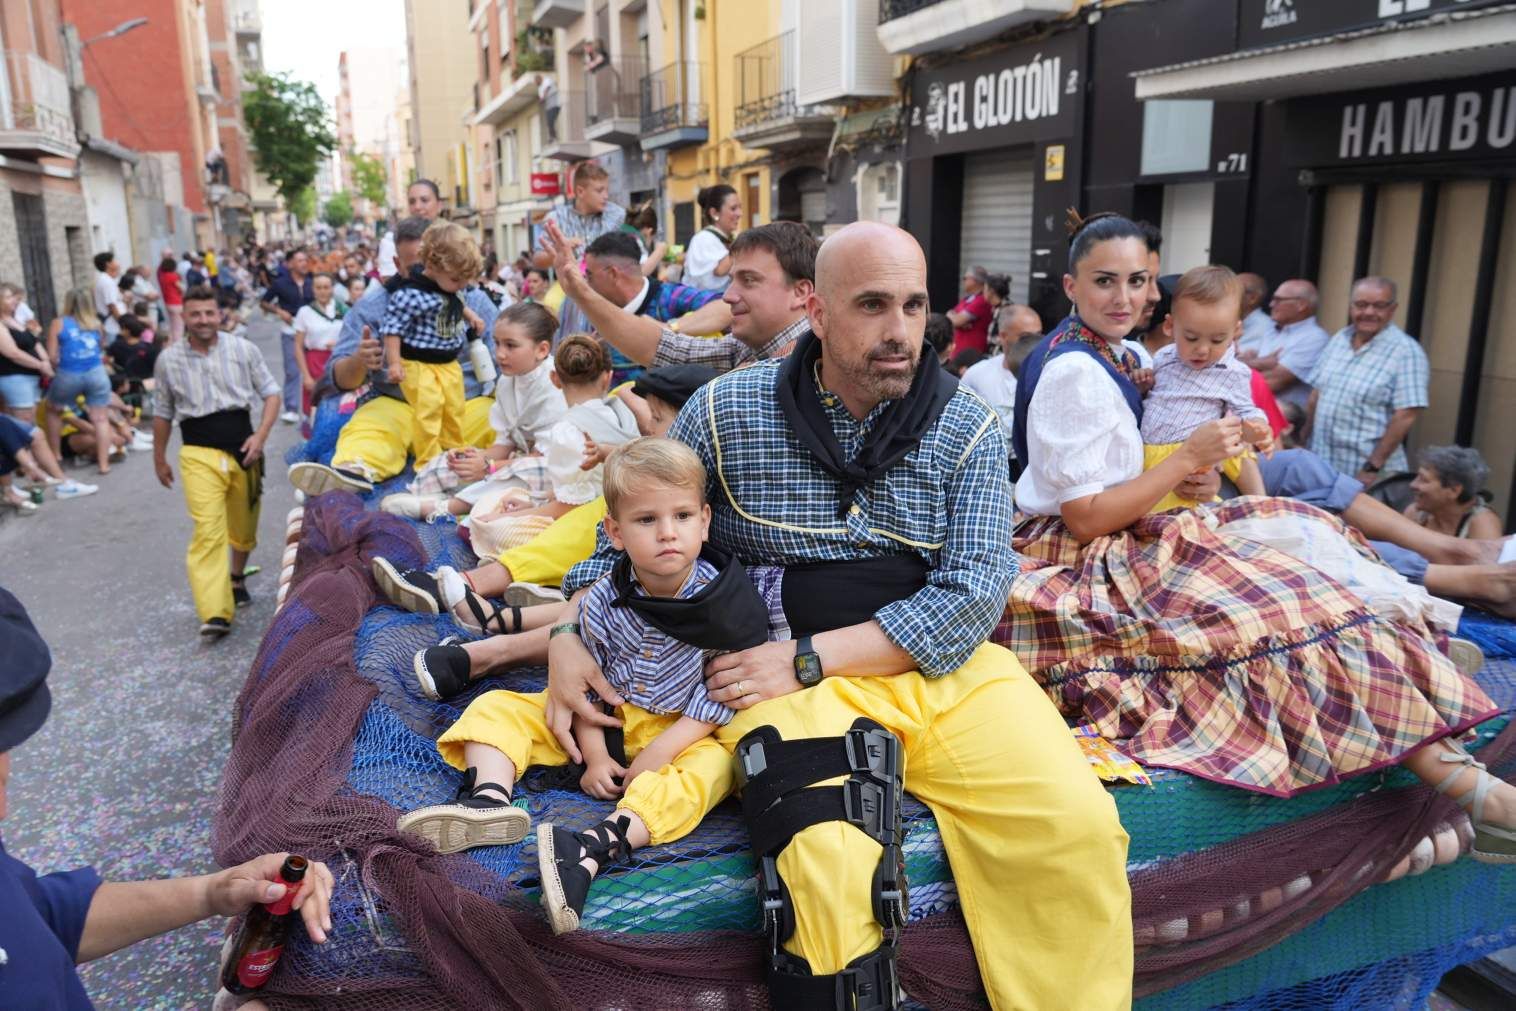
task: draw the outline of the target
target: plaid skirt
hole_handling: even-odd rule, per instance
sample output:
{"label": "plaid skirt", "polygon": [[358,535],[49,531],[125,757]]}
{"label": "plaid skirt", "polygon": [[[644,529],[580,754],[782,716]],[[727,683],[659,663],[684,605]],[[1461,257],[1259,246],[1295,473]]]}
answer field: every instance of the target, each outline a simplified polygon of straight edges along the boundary
{"label": "plaid skirt", "polygon": [[1065,715],[1092,726],[1144,765],[1170,768],[1257,792],[1284,797],[1399,762],[1417,747],[1466,729],[1499,712],[1489,697],[1439,652],[1426,625],[1383,617],[1325,573],[1265,545],[1215,533],[1213,526],[1247,517],[1294,515],[1331,523],[1371,558],[1372,548],[1334,517],[1296,500],[1249,497],[1204,509],[1145,516],[1127,530],[1081,545],[1058,518],[1038,517],[1020,523],[1013,538],[1022,567],[992,640],[1012,650]]}

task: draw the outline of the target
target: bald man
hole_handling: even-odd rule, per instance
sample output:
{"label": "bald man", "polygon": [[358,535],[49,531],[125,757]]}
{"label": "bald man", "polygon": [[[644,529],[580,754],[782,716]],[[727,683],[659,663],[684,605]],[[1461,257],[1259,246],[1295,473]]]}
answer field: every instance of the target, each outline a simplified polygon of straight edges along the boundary
{"label": "bald man", "polygon": [[[895,1006],[894,951],[898,852],[892,832],[842,822],[843,804],[808,786],[847,768],[874,811],[888,811],[899,788],[888,755],[898,746],[905,789],[930,806],[938,820],[986,991],[995,1008],[1125,1008],[1131,1000],[1132,944],[1125,836],[1114,808],[1048,698],[1010,652],[985,642],[1001,616],[1018,563],[1012,548],[1006,442],[993,412],[921,353],[928,306],[925,255],[908,232],[863,221],[843,228],[820,247],[806,329],[787,358],[748,365],[705,385],[680,413],[669,434],[693,449],[706,467],[711,542],[751,564],[785,565],[784,603],[793,638],[718,656],[707,665],[707,694],[738,712],[715,736],[739,758],[755,847],[776,858],[765,893],[789,908],[773,922],[767,978],[775,1007]],[[595,555],[569,572],[563,588],[573,595],[549,644],[549,721],[566,753],[579,760],[569,718],[614,725],[585,694],[619,702],[577,634],[577,600],[591,583],[610,571],[618,555],[602,533]],[[709,800],[670,776],[664,802],[669,813]],[[797,760],[786,743],[810,738],[811,761]]]}
{"label": "bald man", "polygon": [[1271,336],[1267,334],[1252,347],[1239,351],[1238,357],[1264,376],[1281,405],[1299,417],[1303,414],[1312,389],[1306,381],[1312,373],[1330,335],[1316,320],[1319,296],[1316,286],[1306,279],[1290,279],[1281,283],[1270,300],[1269,314],[1276,330]]}
{"label": "bald man", "polygon": [[1013,420],[1016,383],[1016,372],[1023,357],[1012,352],[1024,338],[1030,338],[1033,344],[1043,336],[1043,327],[1040,317],[1031,307],[1019,304],[1006,307],[1002,312],[1000,335],[1003,350],[967,369],[961,377],[961,383],[983,399],[997,414],[1005,437],[1009,441]]}

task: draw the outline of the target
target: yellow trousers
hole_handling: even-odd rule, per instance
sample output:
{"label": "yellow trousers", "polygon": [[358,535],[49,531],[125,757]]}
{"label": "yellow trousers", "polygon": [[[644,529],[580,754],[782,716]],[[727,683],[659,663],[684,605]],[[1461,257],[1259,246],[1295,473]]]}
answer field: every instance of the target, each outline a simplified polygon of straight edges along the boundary
{"label": "yellow trousers", "polygon": [[[1150,444],[1144,446],[1144,470],[1151,470],[1176,452],[1184,443]],[[1150,514],[1162,513],[1177,508],[1194,508],[1202,503],[1182,497],[1171,491],[1150,510]],[[1239,478],[1244,455],[1225,459],[1221,465],[1222,472],[1235,483]],[[1220,501],[1219,496],[1211,501]]]}
{"label": "yellow trousers", "polygon": [[465,446],[463,435],[464,391],[461,367],[456,360],[441,364],[411,360],[404,362],[404,376],[399,385],[413,411],[411,446],[417,468],[422,467],[442,450]]}
{"label": "yellow trousers", "polygon": [[546,529],[521,546],[509,548],[498,555],[498,559],[508,570],[513,581],[523,581],[552,586],[559,585],[570,567],[593,554],[598,529],[607,511],[604,497],[597,497],[558,518]]}
{"label": "yellow trousers", "polygon": [[[334,466],[362,464],[377,482],[393,477],[404,469],[413,440],[414,412],[410,403],[379,395],[359,407],[340,431],[333,456]],[[495,442],[495,434],[489,423],[489,413],[493,397],[474,397],[465,402],[462,429],[464,442],[459,444],[487,448]]]}
{"label": "yellow trousers", "polygon": [[255,548],[259,508],[251,503],[251,476],[229,453],[206,446],[181,446],[179,457],[180,478],[189,512],[194,524],[186,559],[189,580],[199,619],[202,623],[215,616],[231,621],[235,610],[230,581],[229,548],[250,552]]}
{"label": "yellow trousers", "polygon": [[[1133,966],[1130,895],[1126,874],[1127,839],[1113,802],[1091,769],[1054,706],[1008,650],[986,643],[959,670],[935,680],[913,672],[891,677],[825,678],[818,686],[748,708],[716,734],[728,751],[751,729],[772,724],[785,739],[841,736],[859,716],[868,716],[896,734],[904,744],[906,789],[936,815],[986,992],[994,1009],[1123,1008],[1130,1006]],[[877,947],[882,937],[869,900],[880,846],[846,823],[822,823],[797,833],[777,864],[793,898],[797,928],[785,948],[805,958],[815,974],[830,974]]]}
{"label": "yellow trousers", "polygon": [[[695,829],[706,814],[735,788],[735,766],[729,753],[710,736],[687,747],[666,767],[637,776],[617,805],[638,815],[648,828],[653,845],[675,841]],[[440,754],[452,767],[465,770],[464,745],[470,742],[485,744],[503,753],[514,764],[518,781],[530,766],[563,766],[571,763],[548,727],[545,719],[546,693],[526,694],[497,690],[480,695],[436,742]],[[617,712],[622,719],[626,757],[631,760],[680,717],[657,715],[628,704]]]}

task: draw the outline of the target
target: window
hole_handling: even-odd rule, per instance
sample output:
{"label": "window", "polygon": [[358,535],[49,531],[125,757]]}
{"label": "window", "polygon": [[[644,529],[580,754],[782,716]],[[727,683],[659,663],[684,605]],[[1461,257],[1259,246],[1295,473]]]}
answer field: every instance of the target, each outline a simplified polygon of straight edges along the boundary
{"label": "window", "polygon": [[501,147],[500,157],[503,173],[503,182],[516,183],[519,178],[518,155],[518,137],[515,129],[506,130],[496,141]]}
{"label": "window", "polygon": [[1205,171],[1210,167],[1212,120],[1214,103],[1209,100],[1151,100],[1143,103],[1144,116],[1141,161],[1142,175],[1156,175]]}

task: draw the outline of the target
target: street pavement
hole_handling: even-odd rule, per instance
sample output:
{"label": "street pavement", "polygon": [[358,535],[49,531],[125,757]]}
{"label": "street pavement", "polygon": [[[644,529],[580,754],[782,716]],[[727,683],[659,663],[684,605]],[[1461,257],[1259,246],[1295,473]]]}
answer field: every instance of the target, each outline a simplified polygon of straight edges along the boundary
{"label": "street pavement", "polygon": [[[238,612],[232,634],[217,643],[202,643],[186,579],[184,556],[191,529],[180,486],[168,491],[156,481],[149,453],[132,454],[97,481],[92,464],[69,474],[102,487],[94,497],[60,502],[49,499],[37,514],[0,520],[0,583],[19,597],[52,649],[53,712],[42,730],[13,753],[8,816],[0,826],[7,851],[43,872],[92,863],[106,880],[132,880],[211,871],[210,826],[229,749],[231,710],[273,611],[285,519],[295,500],[285,477],[284,452],[299,438],[296,426],[278,423],[267,445],[268,469],[254,563],[264,569],[248,582],[255,602]],[[211,920],[147,941],[83,967],[84,983],[100,1009],[208,1008],[216,990],[217,961],[226,921]],[[248,329],[278,379],[281,374],[277,325],[256,314]],[[177,461],[177,432],[168,459]]]}

